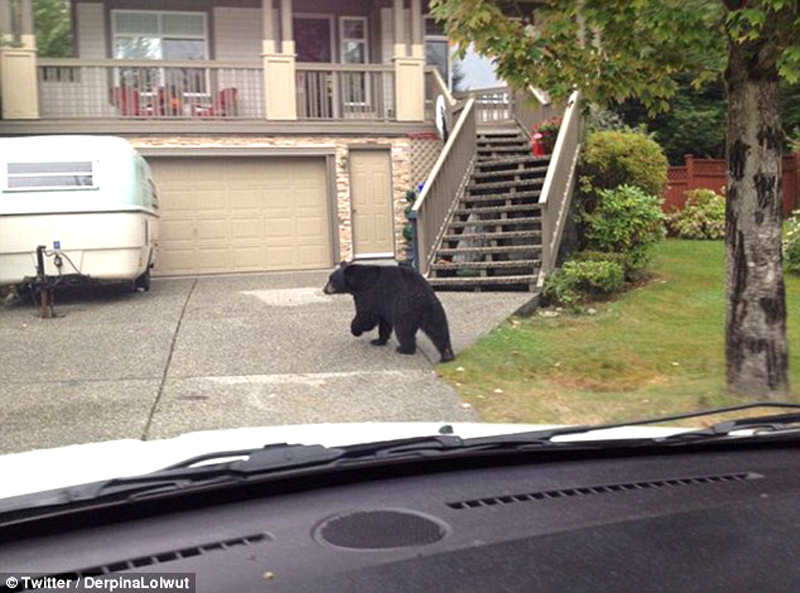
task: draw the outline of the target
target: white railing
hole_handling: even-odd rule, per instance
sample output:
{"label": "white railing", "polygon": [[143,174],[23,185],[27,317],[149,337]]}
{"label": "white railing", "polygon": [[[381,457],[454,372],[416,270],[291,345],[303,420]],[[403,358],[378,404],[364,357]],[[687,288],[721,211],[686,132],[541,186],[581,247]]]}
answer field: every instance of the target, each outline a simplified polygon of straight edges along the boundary
{"label": "white railing", "polygon": [[470,98],[460,111],[453,112],[456,122],[450,135],[431,172],[411,210],[411,218],[416,221],[416,247],[419,270],[423,275],[428,272],[451,213],[457,206],[472,173],[477,153],[475,98]]}
{"label": "white railing", "polygon": [[245,63],[239,62],[88,59],[39,59],[38,64],[38,80],[41,115],[43,119],[98,118],[144,119],[207,119],[262,118],[264,114],[264,99],[263,68],[260,62]]}
{"label": "white railing", "polygon": [[467,97],[473,97],[476,101],[476,122],[479,124],[509,122],[513,121],[512,100],[513,94],[507,86],[487,88],[460,94],[458,96]]}
{"label": "white railing", "polygon": [[579,104],[579,93],[576,91],[569,97],[540,196],[542,229],[542,264],[539,279],[539,287],[543,285],[544,279],[555,267],[562,235],[570,207],[575,178],[576,165],[580,150],[581,134],[581,120]]}
{"label": "white railing", "polygon": [[332,64],[298,63],[296,67],[297,80],[296,89],[298,119],[329,120],[355,119],[388,121],[396,119],[394,80],[394,70],[392,66],[378,65],[342,65]]}

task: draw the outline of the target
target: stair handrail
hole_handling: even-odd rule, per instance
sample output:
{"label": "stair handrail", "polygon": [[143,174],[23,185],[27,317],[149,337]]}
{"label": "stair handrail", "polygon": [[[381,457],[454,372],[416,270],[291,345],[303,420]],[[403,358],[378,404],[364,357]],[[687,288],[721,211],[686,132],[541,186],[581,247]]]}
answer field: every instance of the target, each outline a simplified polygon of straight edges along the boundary
{"label": "stair handrail", "polygon": [[456,208],[470,178],[477,155],[477,143],[475,113],[475,98],[471,97],[466,101],[440,154],[411,209],[409,217],[414,223],[415,252],[420,273],[426,275],[435,256],[437,246],[444,234],[451,213]]}
{"label": "stair handrail", "polygon": [[456,106],[457,101],[450,92],[439,71],[437,67],[433,67],[431,72],[435,83],[438,88],[440,94],[444,96],[448,104],[450,109]]}
{"label": "stair handrail", "polygon": [[555,268],[559,248],[570,206],[575,179],[575,172],[581,145],[581,117],[579,105],[580,92],[574,91],[569,98],[564,114],[540,195],[542,234],[542,262],[538,282],[539,288],[543,286],[545,276]]}
{"label": "stair handrail", "polygon": [[[511,96],[511,105],[512,117],[523,130],[526,137],[530,139],[532,126],[563,113],[564,109],[563,105],[552,103],[548,95],[542,91],[529,85],[524,90],[515,90]],[[533,99],[539,104],[532,108],[528,103],[529,98]]]}

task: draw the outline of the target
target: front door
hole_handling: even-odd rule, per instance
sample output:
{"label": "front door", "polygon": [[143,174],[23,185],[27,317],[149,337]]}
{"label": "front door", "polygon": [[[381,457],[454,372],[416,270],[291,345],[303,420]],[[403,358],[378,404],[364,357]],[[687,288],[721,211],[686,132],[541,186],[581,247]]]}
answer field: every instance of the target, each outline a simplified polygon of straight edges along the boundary
{"label": "front door", "polygon": [[394,245],[391,170],[390,152],[386,150],[373,150],[350,150],[350,184],[352,205],[353,249],[355,258],[384,257],[394,257]]}
{"label": "front door", "polygon": [[[331,72],[312,70],[312,71],[297,71],[297,108],[299,117],[303,119],[330,119],[338,116],[338,110],[333,98],[333,89],[334,79]],[[300,16],[293,19],[296,59],[296,63],[333,63],[333,54],[332,19],[328,17]]]}
{"label": "front door", "polygon": [[295,17],[293,21],[293,29],[295,42],[296,62],[333,63],[331,30],[332,22],[329,17]]}

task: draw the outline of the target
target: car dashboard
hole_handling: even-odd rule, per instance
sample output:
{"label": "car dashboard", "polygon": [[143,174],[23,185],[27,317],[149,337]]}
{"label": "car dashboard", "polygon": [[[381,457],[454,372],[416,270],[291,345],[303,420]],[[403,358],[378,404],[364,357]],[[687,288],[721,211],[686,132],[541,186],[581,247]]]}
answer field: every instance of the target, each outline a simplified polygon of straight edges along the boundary
{"label": "car dashboard", "polygon": [[74,576],[104,574],[191,573],[198,591],[277,591],[281,592],[422,591],[684,591],[724,589],[730,591],[796,591],[800,580],[800,459],[795,443],[760,446],[693,447],[670,450],[577,454],[559,457],[545,454],[483,458],[477,463],[464,462],[397,464],[343,477],[316,476],[294,484],[264,483],[232,496],[209,493],[163,505],[151,501],[143,508],[86,515],[0,534],[0,571]]}

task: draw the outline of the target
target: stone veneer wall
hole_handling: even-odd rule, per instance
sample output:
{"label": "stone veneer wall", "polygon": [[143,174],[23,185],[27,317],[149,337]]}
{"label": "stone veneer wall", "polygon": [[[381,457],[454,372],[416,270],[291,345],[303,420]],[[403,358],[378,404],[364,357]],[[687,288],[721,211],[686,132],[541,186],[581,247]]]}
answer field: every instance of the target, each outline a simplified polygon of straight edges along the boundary
{"label": "stone veneer wall", "polygon": [[415,181],[412,171],[412,139],[405,137],[274,136],[129,136],[127,138],[135,148],[154,147],[202,147],[206,148],[221,147],[256,148],[279,147],[309,147],[330,146],[335,147],[337,206],[337,218],[339,233],[339,258],[348,260],[352,258],[352,237],[350,189],[347,158],[349,145],[381,144],[391,146],[396,257],[401,260],[405,255],[405,241],[401,233],[406,223],[404,209],[406,205],[405,194]]}

